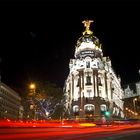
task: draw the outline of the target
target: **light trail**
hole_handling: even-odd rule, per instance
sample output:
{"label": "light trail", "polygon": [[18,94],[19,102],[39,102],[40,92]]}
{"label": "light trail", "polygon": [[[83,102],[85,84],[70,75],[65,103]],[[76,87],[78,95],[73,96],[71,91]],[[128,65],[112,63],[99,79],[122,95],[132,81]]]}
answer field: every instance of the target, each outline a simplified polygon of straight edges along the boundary
{"label": "light trail", "polygon": [[88,138],[94,138],[94,139],[102,137],[109,137],[109,136],[129,131],[134,129],[139,131],[140,125],[124,125],[122,126],[106,126],[102,127],[84,128],[86,127],[80,128],[1,128],[0,131],[0,139],[5,140],[26,140],[24,139],[29,140],[27,139],[34,140],[71,140],[75,139],[78,140],[83,140],[84,137],[84,140]]}

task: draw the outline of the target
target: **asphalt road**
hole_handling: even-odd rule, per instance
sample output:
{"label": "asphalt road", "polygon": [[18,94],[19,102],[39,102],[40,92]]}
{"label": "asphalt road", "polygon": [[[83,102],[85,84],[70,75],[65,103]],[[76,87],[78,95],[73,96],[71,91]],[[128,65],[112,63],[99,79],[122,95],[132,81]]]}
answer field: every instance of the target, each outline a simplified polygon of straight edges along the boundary
{"label": "asphalt road", "polygon": [[140,140],[140,125],[127,126],[123,126],[119,125],[121,126],[112,126],[96,127],[92,127],[84,128],[86,127],[80,128],[0,128],[0,139],[3,140],[134,140]]}

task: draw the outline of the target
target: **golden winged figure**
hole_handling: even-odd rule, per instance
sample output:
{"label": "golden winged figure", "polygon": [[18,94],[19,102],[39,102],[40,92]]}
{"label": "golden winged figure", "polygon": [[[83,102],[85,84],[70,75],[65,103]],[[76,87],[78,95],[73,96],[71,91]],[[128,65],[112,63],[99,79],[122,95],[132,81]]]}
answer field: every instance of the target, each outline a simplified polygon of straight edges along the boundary
{"label": "golden winged figure", "polygon": [[81,22],[85,25],[83,26],[86,27],[85,32],[84,30],[83,35],[86,34],[92,34],[93,32],[88,28],[90,28],[90,24],[95,21],[92,20],[85,20]]}

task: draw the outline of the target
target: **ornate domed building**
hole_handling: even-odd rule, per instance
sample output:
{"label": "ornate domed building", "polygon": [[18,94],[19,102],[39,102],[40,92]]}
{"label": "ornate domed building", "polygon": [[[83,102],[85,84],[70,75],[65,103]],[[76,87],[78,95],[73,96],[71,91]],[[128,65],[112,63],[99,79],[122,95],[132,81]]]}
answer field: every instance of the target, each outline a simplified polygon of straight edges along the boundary
{"label": "ornate domed building", "polygon": [[121,82],[120,77],[117,77],[111,66],[111,61],[108,57],[104,57],[102,52],[101,45],[98,38],[94,36],[92,31],[90,29],[91,20],[85,20],[87,21],[83,21],[83,23],[86,29],[85,30],[82,35],[78,40],[75,49],[75,59],[70,59],[69,68],[70,69],[69,74],[65,82],[64,90],[66,99],[66,103],[65,106],[67,110],[71,116],[72,117],[87,118],[85,117],[98,119],[104,116],[105,111],[109,111],[111,113],[111,117],[123,118],[124,117],[123,112],[123,100],[122,102],[123,91],[121,87]]}

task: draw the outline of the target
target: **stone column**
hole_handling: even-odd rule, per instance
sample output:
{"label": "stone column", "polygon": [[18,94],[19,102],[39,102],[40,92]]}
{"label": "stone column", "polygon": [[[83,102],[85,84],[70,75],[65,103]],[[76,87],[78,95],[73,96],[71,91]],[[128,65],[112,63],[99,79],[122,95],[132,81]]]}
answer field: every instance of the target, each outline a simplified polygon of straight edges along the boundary
{"label": "stone column", "polygon": [[108,89],[107,82],[107,78],[106,71],[104,76],[105,78],[104,77],[105,83],[105,88],[106,96],[108,99]]}
{"label": "stone column", "polygon": [[94,96],[94,98],[96,93],[95,88],[95,74],[93,69],[93,86]]}
{"label": "stone column", "polygon": [[80,107],[79,105],[80,108],[79,115],[81,118],[84,117],[84,98],[83,94],[84,86],[85,82],[84,84],[84,73],[82,70],[79,74],[80,82],[79,81],[80,85]]}
{"label": "stone column", "polygon": [[99,96],[99,91],[98,78],[98,70],[96,70],[96,84],[97,92],[97,96]]}

